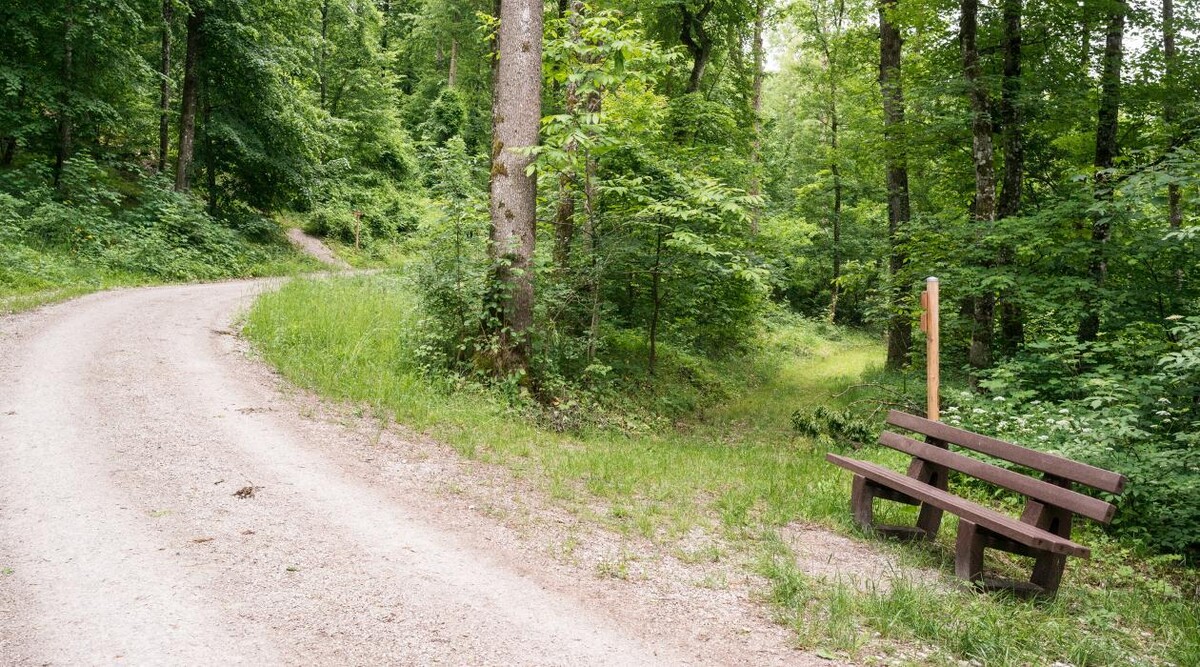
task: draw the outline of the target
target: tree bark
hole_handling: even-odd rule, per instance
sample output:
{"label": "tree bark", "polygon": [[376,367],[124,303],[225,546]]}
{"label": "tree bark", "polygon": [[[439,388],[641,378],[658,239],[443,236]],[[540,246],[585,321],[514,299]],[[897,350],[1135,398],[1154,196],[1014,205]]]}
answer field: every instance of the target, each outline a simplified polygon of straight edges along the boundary
{"label": "tree bark", "polygon": [[[762,115],[763,90],[765,75],[765,50],[764,37],[766,17],[767,0],[757,0],[753,42],[753,72],[752,95],[753,133],[751,145],[751,178],[748,190],[749,195],[757,197],[762,195],[761,153],[763,128]],[[758,235],[761,207],[755,204],[750,213],[750,231],[752,235]]]}
{"label": "tree bark", "polygon": [[[829,321],[835,323],[840,292],[839,283],[842,265],[841,231],[843,200],[843,187],[838,159],[839,144],[838,89],[839,75],[837,71],[837,60],[831,42],[840,32],[845,11],[845,0],[837,0],[832,25],[828,29],[814,11],[814,27],[819,36],[828,76],[828,97],[830,165],[834,198],[831,214],[831,227],[833,236],[831,294],[829,313]],[[830,29],[834,34],[829,34]]]}
{"label": "tree bark", "polygon": [[888,348],[886,365],[889,370],[898,370],[908,362],[911,351],[912,323],[907,314],[908,291],[900,282],[901,275],[907,263],[907,255],[903,248],[901,236],[911,217],[905,132],[905,106],[901,74],[903,41],[897,25],[892,22],[890,14],[897,6],[899,0],[882,0],[879,6],[879,14],[881,31],[879,80],[882,94],[884,115],[886,172],[888,203],[889,272],[891,280],[891,314],[888,324]]}
{"label": "tree bark", "polygon": [[493,143],[490,191],[491,233],[489,250],[494,268],[494,287],[485,305],[490,312],[485,327],[499,339],[499,356],[496,360],[496,370],[505,373],[528,369],[531,348],[529,337],[533,317],[534,293],[532,261],[535,247],[536,201],[536,178],[526,172],[532,160],[524,151],[538,144],[541,113],[543,3],[539,0],[503,0],[498,2],[500,23],[496,38],[498,52],[493,85]]}
{"label": "tree bark", "polygon": [[72,115],[70,110],[74,52],[73,35],[74,30],[73,13],[73,3],[68,2],[65,9],[63,48],[62,79],[63,87],[59,102],[58,117],[58,135],[56,157],[53,172],[53,182],[56,189],[60,187],[63,168],[71,153],[72,145]]}
{"label": "tree bark", "polygon": [[688,51],[692,58],[693,64],[686,93],[694,93],[700,90],[704,74],[712,55],[714,41],[704,24],[707,17],[715,5],[715,0],[708,0],[694,13],[687,4],[681,5],[680,9],[682,18],[681,41]]}
{"label": "tree bark", "polygon": [[1092,10],[1087,0],[1081,0],[1079,5],[1080,15],[1079,21],[1080,35],[1079,68],[1080,74],[1086,78],[1090,75],[1092,56]]}
{"label": "tree bark", "polygon": [[448,88],[452,89],[456,88],[458,83],[459,55],[460,47],[457,39],[453,39],[451,43],[448,76]]}
{"label": "tree bark", "polygon": [[[567,158],[567,165],[559,174],[558,204],[555,219],[555,246],[554,251],[555,265],[564,272],[568,267],[571,247],[575,232],[575,187],[576,177],[575,158],[578,148],[575,140],[570,140],[565,147]],[[570,40],[577,49],[581,44],[582,14],[584,7],[582,0],[571,0],[565,9],[570,29]],[[578,88],[577,82],[569,79],[565,85],[564,106],[566,115],[575,119],[579,109]]]}
{"label": "tree bark", "polygon": [[390,0],[383,0],[378,4],[382,18],[382,23],[380,39],[380,45],[382,50],[387,51],[390,45],[390,26],[391,4]]}
{"label": "tree bark", "polygon": [[[1176,126],[1175,95],[1177,90],[1178,60],[1176,41],[1176,31],[1173,0],[1162,0],[1162,33],[1164,53],[1164,81],[1166,92],[1164,99],[1164,120],[1168,128],[1170,139],[1169,151],[1177,147],[1179,140]],[[1168,216],[1169,224],[1172,229],[1179,229],[1182,225],[1182,195],[1180,187],[1177,183],[1170,183],[1168,187]]]}
{"label": "tree bark", "polygon": [[210,130],[211,126],[211,116],[212,108],[206,99],[202,114],[203,118],[202,129],[204,144],[205,171],[207,182],[207,205],[209,215],[214,217],[218,216],[218,188],[217,157]]}
{"label": "tree bark", "polygon": [[328,49],[328,33],[330,4],[329,0],[323,0],[320,9],[320,37],[321,41],[318,54],[319,58],[318,68],[319,100],[321,109],[327,109],[328,73],[327,69]]}
{"label": "tree bark", "polygon": [[[1111,173],[1118,151],[1118,133],[1123,55],[1123,41],[1127,8],[1125,0],[1114,0],[1115,9],[1108,15],[1105,53],[1097,120],[1095,161],[1095,197],[1102,202],[1112,201]],[[1092,223],[1092,249],[1089,270],[1094,284],[1092,292],[1085,296],[1084,313],[1079,327],[1078,338],[1081,342],[1092,342],[1098,337],[1101,323],[1100,312],[1100,291],[1106,282],[1108,270],[1106,256],[1106,247],[1111,235],[1111,226],[1107,216],[1101,212],[1097,214]]]}
{"label": "tree bark", "polygon": [[162,0],[162,24],[160,70],[160,100],[159,145],[157,169],[159,173],[165,172],[169,149],[171,86],[170,68],[171,62],[171,29],[173,17],[173,0]]}
{"label": "tree bark", "polygon": [[655,372],[657,360],[657,339],[662,300],[661,288],[662,268],[662,256],[664,237],[664,231],[660,228],[657,233],[656,239],[654,264],[651,271],[651,317],[649,325],[649,340],[648,373],[653,376]]}
{"label": "tree bark", "polygon": [[[590,364],[595,358],[599,337],[602,301],[600,256],[599,215],[598,217],[599,195],[596,183],[599,166],[597,160],[590,150],[585,149],[583,184],[584,224],[584,233],[589,242],[591,268],[588,283],[588,289],[591,296],[591,313],[587,351],[587,359]],[[603,111],[603,89],[594,89],[589,92],[585,100],[585,109],[591,115],[598,118]]]}
{"label": "tree bark", "polygon": [[202,10],[193,10],[187,20],[187,31],[183,86],[181,97],[180,130],[175,185],[175,191],[186,192],[190,190],[192,165],[194,156],[195,132],[199,82],[199,67],[201,55],[201,32],[203,28],[204,14]]}
{"label": "tree bark", "polygon": [[3,149],[0,153],[0,166],[11,166],[15,158],[17,143],[16,137],[6,137],[3,141]]}
{"label": "tree bark", "polygon": [[[992,127],[988,92],[983,81],[977,42],[979,0],[962,0],[960,30],[963,67],[968,86],[968,95],[972,112],[973,156],[976,184],[973,217],[978,229],[976,236],[981,242],[996,220],[997,206]],[[995,295],[990,290],[983,289],[972,299],[973,325],[968,360],[973,372],[971,378],[973,385],[977,378],[977,372],[991,366],[995,303]]]}
{"label": "tree bark", "polygon": [[[1004,166],[1003,186],[998,203],[998,219],[1010,218],[1019,214],[1023,196],[1024,148],[1021,106],[1022,26],[1023,0],[1003,0],[1004,35],[1003,40],[1003,83],[1000,110],[1003,136]],[[1013,289],[1006,289],[1000,295],[1000,350],[1007,358],[1016,353],[1024,342],[1023,314]],[[1013,259],[1013,248],[1007,244],[1001,249],[1000,258],[1002,266],[1011,266]]]}
{"label": "tree bark", "polygon": [[834,195],[834,202],[831,216],[832,220],[833,243],[832,262],[833,273],[831,283],[831,299],[829,311],[829,319],[831,323],[836,322],[837,311],[840,292],[840,281],[842,266],[841,230],[842,222],[843,194],[842,180],[837,155],[839,147],[839,131],[836,102],[836,97],[831,106],[830,139],[831,159],[830,166],[833,183]]}

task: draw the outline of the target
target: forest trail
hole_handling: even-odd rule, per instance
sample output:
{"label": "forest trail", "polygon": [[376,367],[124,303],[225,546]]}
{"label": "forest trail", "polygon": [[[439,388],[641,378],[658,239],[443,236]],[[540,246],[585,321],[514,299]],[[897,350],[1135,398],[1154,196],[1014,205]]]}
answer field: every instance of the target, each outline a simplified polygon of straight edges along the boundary
{"label": "forest trail", "polygon": [[604,581],[561,565],[532,549],[515,547],[511,528],[404,482],[441,473],[401,442],[395,447],[350,426],[314,418],[266,367],[250,359],[233,329],[238,313],[275,280],[115,291],[0,319],[0,659],[1,664],[524,664],[829,664],[789,649],[786,631],[761,618],[750,628],[743,608],[684,608],[668,599],[650,600],[637,584]]}
{"label": "forest trail", "polygon": [[293,227],[287,230],[288,240],[297,248],[315,258],[322,263],[334,268],[343,270],[352,268],[349,264],[340,258],[320,239],[305,233],[302,229]]}

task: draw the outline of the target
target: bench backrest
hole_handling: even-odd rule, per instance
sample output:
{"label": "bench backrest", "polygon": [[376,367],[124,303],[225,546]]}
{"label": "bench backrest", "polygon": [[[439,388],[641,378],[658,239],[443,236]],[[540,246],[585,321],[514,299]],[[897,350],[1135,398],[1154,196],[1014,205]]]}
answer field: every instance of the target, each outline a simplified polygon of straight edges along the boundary
{"label": "bench backrest", "polygon": [[[929,462],[950,468],[987,482],[1015,491],[1032,499],[1105,523],[1110,522],[1116,507],[1104,501],[1070,490],[1070,483],[1074,482],[1112,493],[1119,493],[1127,482],[1124,476],[1086,464],[967,431],[898,411],[891,411],[887,420],[889,424],[926,436],[932,444],[921,442],[894,433],[884,432],[880,438],[881,444]],[[1047,482],[939,447],[939,443],[952,444],[1045,473]]]}

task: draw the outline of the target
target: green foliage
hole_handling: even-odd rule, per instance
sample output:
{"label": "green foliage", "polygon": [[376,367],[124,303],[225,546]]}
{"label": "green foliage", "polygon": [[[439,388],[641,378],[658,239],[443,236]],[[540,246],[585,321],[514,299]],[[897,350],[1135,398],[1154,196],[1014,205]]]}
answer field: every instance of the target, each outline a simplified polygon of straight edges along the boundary
{"label": "green foliage", "polygon": [[36,165],[0,174],[0,295],[7,301],[11,296],[50,290],[65,290],[70,293],[122,282],[201,280],[257,275],[288,268],[290,253],[276,226],[258,216],[239,216],[219,221],[210,217],[191,199],[173,192],[165,183],[152,179],[128,180],[123,169],[103,166],[81,155],[66,163],[60,190],[53,189],[47,169]]}
{"label": "green foliage", "polygon": [[424,338],[420,348],[422,361],[430,371],[449,369],[469,373],[483,315],[485,280],[487,270],[486,247],[488,212],[482,184],[483,178],[475,162],[467,153],[464,141],[458,136],[447,140],[445,147],[433,147],[428,151],[435,203],[445,213],[426,219],[410,248],[423,260],[417,267],[417,279],[424,317],[419,326]]}
{"label": "green foliage", "polygon": [[841,443],[849,443],[859,448],[873,443],[878,434],[878,425],[872,420],[865,419],[860,415],[849,409],[832,409],[824,405],[819,405],[810,410],[804,409],[795,411],[792,416],[792,428],[798,435],[815,440],[819,447],[832,448]]}

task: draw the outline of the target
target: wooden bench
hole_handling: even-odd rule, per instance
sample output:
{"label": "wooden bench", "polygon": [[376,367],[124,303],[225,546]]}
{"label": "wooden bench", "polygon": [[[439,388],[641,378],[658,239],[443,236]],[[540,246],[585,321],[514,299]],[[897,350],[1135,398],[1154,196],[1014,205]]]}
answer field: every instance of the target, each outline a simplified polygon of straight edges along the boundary
{"label": "wooden bench", "polygon": [[[1116,494],[1124,490],[1125,476],[1072,460],[1031,449],[893,410],[887,418],[887,424],[924,436],[924,442],[890,431],[882,433],[878,442],[913,457],[906,475],[875,464],[828,453],[827,460],[854,473],[851,503],[853,518],[860,526],[898,537],[932,540],[938,532],[944,511],[960,517],[956,546],[956,575],[982,588],[1012,590],[1020,594],[1053,595],[1059,588],[1067,556],[1090,557],[1090,549],[1069,539],[1075,514],[1108,524],[1116,508],[1107,502],[1072,490],[1073,483]],[[950,493],[946,482],[951,469],[1025,496],[1026,504],[1019,520]],[[988,547],[1036,559],[1029,583],[984,579],[983,554]],[[876,526],[872,506],[875,497],[921,507],[915,527]],[[1041,479],[950,451],[953,444],[1042,473]]]}

